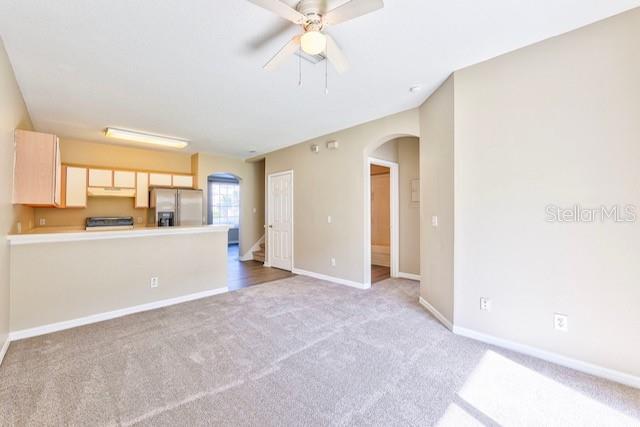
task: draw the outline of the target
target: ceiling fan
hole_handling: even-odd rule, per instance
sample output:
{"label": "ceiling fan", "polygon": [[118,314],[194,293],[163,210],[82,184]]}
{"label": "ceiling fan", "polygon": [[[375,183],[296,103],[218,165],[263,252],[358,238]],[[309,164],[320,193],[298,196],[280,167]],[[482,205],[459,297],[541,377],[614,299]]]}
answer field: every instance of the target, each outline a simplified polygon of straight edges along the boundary
{"label": "ceiling fan", "polygon": [[346,57],[333,38],[325,32],[325,28],[330,25],[335,25],[364,15],[384,7],[383,0],[351,0],[331,10],[326,10],[326,0],[303,0],[299,2],[295,9],[279,0],[248,0],[251,2],[278,15],[283,18],[301,26],[303,30],[302,34],[296,35],[263,67],[268,70],[273,70],[286,60],[290,56],[300,49],[310,55],[323,54],[334,66],[339,73],[347,71],[349,67],[349,63]]}

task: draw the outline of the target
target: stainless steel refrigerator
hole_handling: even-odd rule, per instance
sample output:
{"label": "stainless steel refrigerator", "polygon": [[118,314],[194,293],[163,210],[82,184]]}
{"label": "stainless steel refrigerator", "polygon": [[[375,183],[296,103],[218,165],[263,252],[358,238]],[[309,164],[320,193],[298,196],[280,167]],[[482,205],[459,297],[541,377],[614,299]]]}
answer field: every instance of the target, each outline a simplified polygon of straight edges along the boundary
{"label": "stainless steel refrigerator", "polygon": [[150,211],[153,223],[157,226],[190,226],[203,225],[203,194],[202,190],[164,189],[158,188],[152,190],[150,196]]}

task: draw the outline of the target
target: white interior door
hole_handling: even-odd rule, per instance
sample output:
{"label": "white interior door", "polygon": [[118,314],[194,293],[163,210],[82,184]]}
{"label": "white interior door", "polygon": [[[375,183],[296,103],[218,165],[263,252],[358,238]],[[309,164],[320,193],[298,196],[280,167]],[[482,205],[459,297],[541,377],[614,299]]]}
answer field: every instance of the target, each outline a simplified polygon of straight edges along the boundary
{"label": "white interior door", "polygon": [[269,211],[268,234],[269,258],[270,266],[286,270],[291,271],[293,266],[293,171],[288,172],[270,175],[268,181],[268,200]]}

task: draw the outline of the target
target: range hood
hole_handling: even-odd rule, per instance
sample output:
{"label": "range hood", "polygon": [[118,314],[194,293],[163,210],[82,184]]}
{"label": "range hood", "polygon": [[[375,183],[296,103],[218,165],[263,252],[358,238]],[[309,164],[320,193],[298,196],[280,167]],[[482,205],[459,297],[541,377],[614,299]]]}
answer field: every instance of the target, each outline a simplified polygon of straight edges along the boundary
{"label": "range hood", "polygon": [[124,188],[116,188],[94,187],[88,187],[88,196],[95,197],[116,197],[135,198],[136,189]]}

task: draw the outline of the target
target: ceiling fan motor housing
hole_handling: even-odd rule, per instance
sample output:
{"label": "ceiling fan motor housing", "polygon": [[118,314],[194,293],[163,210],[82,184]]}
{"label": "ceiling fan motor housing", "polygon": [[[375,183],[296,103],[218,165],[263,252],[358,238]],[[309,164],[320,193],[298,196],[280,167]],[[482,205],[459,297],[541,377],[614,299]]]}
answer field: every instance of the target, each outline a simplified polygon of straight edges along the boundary
{"label": "ceiling fan motor housing", "polygon": [[304,0],[297,4],[297,10],[306,17],[305,21],[303,24],[305,31],[320,31],[323,29],[322,14],[321,12],[325,5],[325,0]]}

